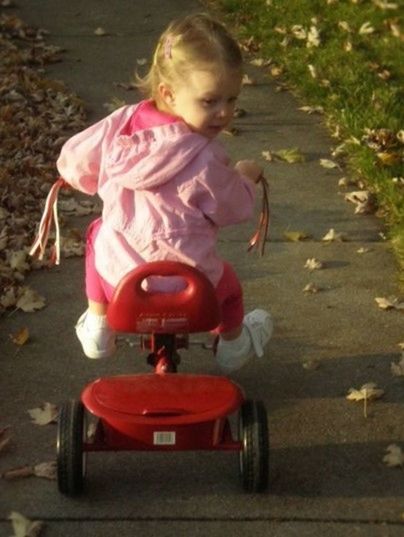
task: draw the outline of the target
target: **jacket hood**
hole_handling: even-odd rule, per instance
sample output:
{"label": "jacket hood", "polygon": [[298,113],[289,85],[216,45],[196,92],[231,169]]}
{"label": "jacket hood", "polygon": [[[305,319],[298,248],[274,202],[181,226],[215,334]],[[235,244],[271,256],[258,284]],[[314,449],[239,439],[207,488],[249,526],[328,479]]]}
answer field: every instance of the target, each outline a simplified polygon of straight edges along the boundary
{"label": "jacket hood", "polygon": [[126,188],[134,190],[147,190],[161,185],[169,181],[185,167],[212,141],[199,134],[192,132],[184,123],[178,122],[140,131],[130,136],[124,135],[119,136],[117,142],[120,147],[120,158],[108,167],[113,171],[114,181]]}

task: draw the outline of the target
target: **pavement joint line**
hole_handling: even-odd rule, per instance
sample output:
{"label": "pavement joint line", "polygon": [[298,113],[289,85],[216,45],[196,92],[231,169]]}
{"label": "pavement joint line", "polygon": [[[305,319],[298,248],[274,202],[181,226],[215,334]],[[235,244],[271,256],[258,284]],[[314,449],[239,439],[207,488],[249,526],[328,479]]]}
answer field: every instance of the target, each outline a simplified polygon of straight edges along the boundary
{"label": "pavement joint line", "polygon": [[[59,522],[80,523],[84,521],[89,522],[200,522],[209,523],[224,522],[228,523],[253,522],[265,522],[286,523],[333,524],[350,525],[355,524],[365,526],[386,525],[391,526],[404,527],[404,521],[354,518],[350,519],[303,517],[277,517],[265,516],[230,518],[224,517],[202,517],[148,516],[142,516],[134,517],[132,516],[118,517],[44,517],[30,513],[30,520],[40,520],[43,522]],[[10,522],[9,518],[0,518],[0,523],[5,522]]]}

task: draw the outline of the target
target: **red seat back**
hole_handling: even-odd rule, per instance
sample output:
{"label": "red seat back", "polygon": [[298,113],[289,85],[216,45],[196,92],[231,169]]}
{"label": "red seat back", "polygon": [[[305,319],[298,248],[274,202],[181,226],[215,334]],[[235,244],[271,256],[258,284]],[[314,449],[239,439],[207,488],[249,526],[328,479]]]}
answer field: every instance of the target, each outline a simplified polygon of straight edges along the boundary
{"label": "red seat back", "polygon": [[[189,333],[213,330],[220,322],[220,312],[214,287],[207,277],[194,267],[176,261],[160,261],[143,264],[126,275],[119,283],[108,307],[107,316],[110,327],[119,332],[142,333]],[[186,286],[183,290],[172,292],[159,292],[145,290],[142,286],[142,282],[151,276],[180,276],[184,281]]]}

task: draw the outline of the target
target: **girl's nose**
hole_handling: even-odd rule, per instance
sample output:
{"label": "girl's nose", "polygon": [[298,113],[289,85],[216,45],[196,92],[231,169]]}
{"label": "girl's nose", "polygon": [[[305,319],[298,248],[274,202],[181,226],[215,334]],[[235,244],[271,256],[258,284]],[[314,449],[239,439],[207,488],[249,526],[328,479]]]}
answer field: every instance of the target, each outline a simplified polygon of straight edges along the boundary
{"label": "girl's nose", "polygon": [[229,115],[231,106],[229,104],[225,103],[220,105],[217,111],[217,116],[223,118],[223,117],[227,117]]}

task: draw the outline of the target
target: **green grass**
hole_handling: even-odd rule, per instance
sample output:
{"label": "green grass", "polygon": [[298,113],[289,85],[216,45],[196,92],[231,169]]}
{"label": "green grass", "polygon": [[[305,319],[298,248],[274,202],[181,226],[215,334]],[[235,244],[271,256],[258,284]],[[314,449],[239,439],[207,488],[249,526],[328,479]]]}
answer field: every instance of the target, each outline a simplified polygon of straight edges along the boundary
{"label": "green grass", "polygon": [[[400,28],[402,14],[398,0],[335,0],[329,3],[324,0],[211,0],[210,5],[219,10],[222,18],[230,24],[242,42],[252,37],[259,49],[253,53],[256,57],[273,60],[271,65],[282,68],[281,80],[308,104],[322,106],[326,125],[337,139],[335,145],[344,144],[344,150],[339,159],[346,167],[352,178],[359,181],[376,194],[379,206],[379,214],[383,215],[398,262],[400,279],[404,285],[404,209],[403,142],[396,137],[403,126],[403,96],[404,43]],[[368,129],[373,129],[377,135],[384,128],[391,132],[388,146],[371,147],[364,139]],[[306,33],[314,26],[319,32],[320,42],[317,46],[307,46],[308,40],[297,38],[293,29],[294,25],[300,25]],[[374,29],[366,33],[367,28]]]}

